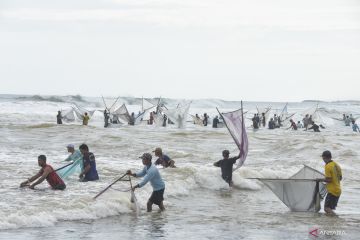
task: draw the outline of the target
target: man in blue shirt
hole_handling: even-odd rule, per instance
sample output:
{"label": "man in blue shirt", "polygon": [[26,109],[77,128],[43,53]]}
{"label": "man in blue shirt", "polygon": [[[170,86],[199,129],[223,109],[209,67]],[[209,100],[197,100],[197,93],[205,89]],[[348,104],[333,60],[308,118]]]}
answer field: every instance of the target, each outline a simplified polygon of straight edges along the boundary
{"label": "man in blue shirt", "polygon": [[91,181],[98,180],[99,178],[96,168],[96,166],[95,157],[93,153],[89,152],[89,149],[87,145],[86,144],[82,144],[79,148],[83,156],[83,170],[79,176],[80,180],[83,181]]}
{"label": "man in blue shirt", "polygon": [[147,184],[150,180],[151,187],[152,185],[153,190],[152,194],[147,203],[147,211],[150,212],[152,211],[152,205],[154,204],[158,205],[162,212],[163,211],[165,210],[163,203],[164,198],[163,197],[164,192],[165,188],[165,184],[161,177],[159,171],[154,164],[153,165],[151,161],[153,156],[149,153],[145,153],[140,157],[142,160],[142,164],[143,162],[144,167],[142,171],[138,173],[132,173],[131,170],[126,171],[128,175],[135,177],[144,177],[142,181],[138,184],[134,186],[132,190],[134,191],[136,188],[140,188]]}

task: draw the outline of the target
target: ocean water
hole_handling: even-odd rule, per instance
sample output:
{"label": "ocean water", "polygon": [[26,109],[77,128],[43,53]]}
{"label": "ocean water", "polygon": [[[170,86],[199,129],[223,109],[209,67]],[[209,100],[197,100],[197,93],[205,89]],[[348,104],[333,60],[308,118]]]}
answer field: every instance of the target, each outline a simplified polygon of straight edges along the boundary
{"label": "ocean water", "polygon": [[[360,135],[333,118],[340,118],[342,113],[352,113],[356,117],[360,112],[360,102],[319,102],[322,112],[320,122],[327,128],[318,133],[300,130],[294,131],[283,128],[274,130],[263,129],[252,131],[250,119],[246,122],[249,144],[249,152],[245,165],[233,173],[234,187],[230,192],[220,176],[220,169],[213,166],[214,162],[221,159],[221,151],[228,148],[233,156],[239,153],[226,128],[201,127],[188,122],[185,129],[178,129],[174,126],[162,127],[143,125],[117,128],[103,128],[103,118],[100,112],[95,113],[87,127],[78,122],[60,125],[56,125],[57,110],[70,108],[74,102],[90,109],[103,109],[102,99],[77,96],[28,96],[0,95],[0,239],[126,239],[131,238],[142,239],[312,239],[308,232],[316,227],[324,232],[318,239],[358,239],[360,220],[360,190],[358,182],[360,174],[359,143]],[[324,164],[319,155],[326,149],[332,151],[334,160],[343,168],[343,192],[339,201],[336,217],[325,216],[322,209],[319,213],[295,213],[290,211],[273,193],[257,180],[245,179],[251,177],[288,178],[305,164],[323,172]],[[139,170],[143,167],[138,157],[145,152],[150,152],[157,147],[162,147],[164,152],[176,161],[177,169],[159,169],[166,183],[165,198],[166,212],[160,213],[155,205],[152,213],[146,213],[146,202],[152,191],[150,184],[135,191],[141,210],[137,216],[130,201],[129,186],[129,182],[120,182],[94,201],[94,196],[128,169]],[[85,142],[95,155],[100,179],[96,182],[81,183],[75,175],[66,180],[67,187],[65,191],[52,191],[45,182],[37,186],[36,190],[20,189],[18,184],[38,172],[37,155],[46,154],[49,164],[56,168],[66,164],[63,160],[67,157],[66,146],[69,142],[78,145]],[[211,100],[194,100],[190,109],[191,114],[207,112],[212,118],[216,113],[216,106],[222,111],[234,110],[240,107],[240,103]],[[249,111],[245,118],[250,118],[257,107],[271,106],[274,113],[279,113],[286,103],[266,103],[244,102],[244,108]],[[309,101],[300,103],[289,103],[288,112],[296,112],[294,120],[300,120],[306,109],[316,106],[316,102]],[[121,98],[118,103],[130,103],[130,111],[139,111],[141,103],[139,99]],[[167,99],[168,107],[176,106],[177,100]],[[105,99],[111,105],[112,99]],[[133,179],[135,184],[140,179]],[[332,231],[338,231],[336,236]]]}

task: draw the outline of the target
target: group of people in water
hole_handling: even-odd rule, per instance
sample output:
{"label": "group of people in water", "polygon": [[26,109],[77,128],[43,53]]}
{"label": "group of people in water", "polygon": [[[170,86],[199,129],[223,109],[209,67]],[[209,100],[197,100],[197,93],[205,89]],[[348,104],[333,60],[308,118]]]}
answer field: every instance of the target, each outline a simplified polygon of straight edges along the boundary
{"label": "group of people in water", "polygon": [[[19,187],[28,187],[33,190],[36,186],[46,180],[53,190],[65,190],[66,186],[64,182],[65,177],[61,177],[60,171],[67,167],[79,163],[80,168],[79,181],[84,182],[99,180],[99,177],[96,165],[95,156],[89,149],[86,144],[80,144],[78,151],[73,144],[67,144],[67,151],[71,154],[63,161],[72,162],[58,169],[54,169],[51,165],[47,164],[47,159],[45,155],[38,155],[38,164],[40,168],[39,172],[21,183]],[[165,185],[156,166],[159,165],[165,168],[176,168],[175,163],[168,155],[164,154],[161,148],[157,148],[153,151],[157,159],[152,165],[152,155],[149,153],[144,153],[140,158],[143,160],[144,168],[140,173],[132,173],[129,169],[126,174],[136,177],[144,177],[143,181],[132,188],[134,190],[143,186],[148,182],[150,182],[153,188],[153,193],[148,201],[147,208],[150,212],[153,204],[155,204],[159,206],[161,210],[165,209],[163,205],[163,196],[165,188]]]}

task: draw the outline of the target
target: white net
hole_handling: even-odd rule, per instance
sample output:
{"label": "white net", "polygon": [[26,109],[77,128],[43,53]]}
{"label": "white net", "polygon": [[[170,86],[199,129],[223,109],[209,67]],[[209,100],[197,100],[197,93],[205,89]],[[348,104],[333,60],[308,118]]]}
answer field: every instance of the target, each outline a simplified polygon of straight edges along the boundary
{"label": "white net", "polygon": [[321,182],[316,181],[317,178],[324,178],[323,174],[312,168],[305,165],[303,168],[289,179],[258,179],[271,189],[274,193],[291,211],[300,212],[318,212],[321,208],[320,203],[322,199],[326,193],[326,189],[325,185]]}

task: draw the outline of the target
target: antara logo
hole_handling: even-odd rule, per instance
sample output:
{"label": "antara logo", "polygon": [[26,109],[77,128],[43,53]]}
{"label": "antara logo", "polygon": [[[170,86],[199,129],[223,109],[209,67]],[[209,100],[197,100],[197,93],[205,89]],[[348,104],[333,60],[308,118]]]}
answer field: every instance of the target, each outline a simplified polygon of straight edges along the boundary
{"label": "antara logo", "polygon": [[310,235],[316,237],[318,237],[318,228],[313,228],[315,229],[311,229],[309,232]]}

